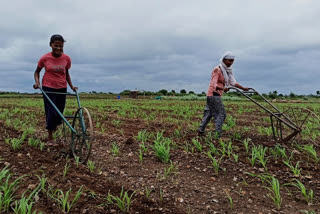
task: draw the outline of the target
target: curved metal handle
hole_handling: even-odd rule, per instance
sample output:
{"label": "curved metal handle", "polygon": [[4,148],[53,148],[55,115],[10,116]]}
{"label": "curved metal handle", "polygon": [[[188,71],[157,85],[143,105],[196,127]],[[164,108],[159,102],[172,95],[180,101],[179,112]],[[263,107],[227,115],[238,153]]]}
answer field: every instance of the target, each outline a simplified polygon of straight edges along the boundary
{"label": "curved metal handle", "polygon": [[254,93],[252,92],[257,93],[259,93],[253,88],[248,88],[248,91],[241,90],[235,87],[229,87],[228,89],[230,90],[231,89],[235,90],[241,93]]}

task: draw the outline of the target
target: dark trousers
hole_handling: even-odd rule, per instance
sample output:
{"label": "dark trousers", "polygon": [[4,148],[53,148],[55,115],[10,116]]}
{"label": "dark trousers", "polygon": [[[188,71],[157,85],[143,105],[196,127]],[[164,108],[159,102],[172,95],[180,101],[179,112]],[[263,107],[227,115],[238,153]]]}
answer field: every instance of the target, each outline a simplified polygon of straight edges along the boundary
{"label": "dark trousers", "polygon": [[[46,129],[51,130],[56,130],[56,127],[62,123],[62,120],[60,116],[52,105],[49,101],[45,96],[43,96],[44,100],[45,111],[46,117]],[[66,95],[56,94],[47,93],[48,96],[55,105],[59,110],[62,114],[63,112],[65,107],[66,99]],[[51,92],[56,92],[65,93],[67,92],[67,88],[56,89],[43,86],[42,88],[46,93],[46,91]]]}
{"label": "dark trousers", "polygon": [[207,103],[205,108],[203,117],[202,121],[198,130],[200,132],[204,132],[205,128],[213,116],[214,118],[214,119],[216,130],[219,135],[221,135],[222,131],[222,126],[224,121],[226,117],[226,114],[225,109],[220,96],[208,96],[207,99]]}

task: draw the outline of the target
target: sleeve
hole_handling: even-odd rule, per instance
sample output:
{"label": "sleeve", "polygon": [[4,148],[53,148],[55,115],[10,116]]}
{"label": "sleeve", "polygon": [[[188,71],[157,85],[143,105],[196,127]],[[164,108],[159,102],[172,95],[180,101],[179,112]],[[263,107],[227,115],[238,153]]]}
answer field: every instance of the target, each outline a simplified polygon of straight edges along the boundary
{"label": "sleeve", "polygon": [[68,55],[67,58],[67,63],[66,68],[69,70],[71,67],[71,59]]}
{"label": "sleeve", "polygon": [[229,79],[230,85],[235,86],[237,82],[233,74],[234,73],[230,73],[229,75]]}
{"label": "sleeve", "polygon": [[217,68],[215,68],[212,72],[210,84],[210,86],[213,91],[217,91],[216,89],[218,81],[219,73],[219,69]]}
{"label": "sleeve", "polygon": [[45,58],[42,56],[38,62],[38,67],[42,69],[44,66],[45,68]]}

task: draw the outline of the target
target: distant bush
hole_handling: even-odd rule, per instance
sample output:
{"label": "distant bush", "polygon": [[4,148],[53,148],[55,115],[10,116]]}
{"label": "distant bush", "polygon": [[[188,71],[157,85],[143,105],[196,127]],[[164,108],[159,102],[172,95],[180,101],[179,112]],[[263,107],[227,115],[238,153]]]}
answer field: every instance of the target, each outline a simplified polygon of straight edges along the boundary
{"label": "distant bush", "polygon": [[[160,97],[163,99],[170,100],[195,100],[202,101],[200,100],[205,100],[208,98],[205,96],[200,96],[192,94],[191,95],[179,96],[164,96]],[[222,100],[228,100],[233,101],[240,100],[244,100],[244,98],[237,97],[231,96],[222,96]]]}

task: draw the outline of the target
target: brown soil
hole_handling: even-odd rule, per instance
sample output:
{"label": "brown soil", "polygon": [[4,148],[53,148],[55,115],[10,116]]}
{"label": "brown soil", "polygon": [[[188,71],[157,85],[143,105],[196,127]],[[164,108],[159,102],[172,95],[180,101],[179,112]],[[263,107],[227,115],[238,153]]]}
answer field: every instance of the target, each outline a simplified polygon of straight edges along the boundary
{"label": "brown soil", "polygon": [[[143,157],[143,162],[139,162],[139,143],[134,136],[143,129],[153,132],[164,130],[164,136],[173,136],[173,132],[177,126],[154,121],[148,122],[138,119],[122,119],[119,128],[112,124],[111,119],[116,117],[116,112],[112,112],[105,124],[104,131],[95,128],[95,139],[90,159],[96,163],[96,168],[95,172],[90,172],[87,166],[81,165],[77,168],[73,159],[68,160],[71,164],[66,177],[62,177],[66,161],[66,154],[63,148],[57,147],[46,148],[42,151],[26,144],[18,151],[13,151],[11,147],[4,142],[6,138],[20,137],[21,133],[11,128],[5,126],[4,122],[0,122],[0,148],[1,152],[0,169],[8,165],[15,178],[24,175],[29,175],[21,180],[18,196],[28,189],[32,190],[39,182],[38,176],[45,175],[48,179],[48,183],[55,189],[59,188],[65,191],[72,187],[72,197],[83,184],[84,191],[79,200],[72,209],[70,213],[122,213],[115,205],[107,205],[106,197],[108,193],[119,197],[122,186],[129,194],[134,193],[134,200],[129,213],[249,213],[300,213],[300,210],[312,210],[319,211],[320,186],[319,165],[308,165],[306,160],[300,165],[304,173],[300,180],[310,188],[314,190],[314,204],[308,206],[300,195],[294,193],[292,187],[287,187],[293,194],[282,189],[282,207],[277,209],[268,195],[269,191],[265,188],[259,179],[248,175],[248,173],[262,173],[266,171],[262,168],[250,166],[242,141],[244,139],[250,137],[254,143],[270,147],[276,145],[271,137],[248,133],[239,140],[233,140],[234,146],[238,149],[239,161],[235,162],[232,158],[226,158],[222,160],[219,175],[215,174],[211,163],[206,154],[202,152],[186,152],[183,148],[185,141],[189,141],[196,136],[196,132],[188,129],[183,137],[174,139],[178,146],[171,150],[170,158],[177,169],[175,173],[164,176],[164,169],[170,165],[160,162],[151,149]],[[293,177],[289,169],[275,160],[270,159],[268,163],[268,172],[277,177],[281,184],[288,183]],[[56,202],[44,193],[40,193],[39,198],[34,205],[35,210],[45,213],[63,213]],[[252,127],[256,124],[268,124],[262,121],[257,122],[262,115],[245,113],[246,117],[238,119],[240,125]],[[119,145],[120,151],[118,156],[112,154],[112,143]],[[227,195],[231,196],[233,203],[232,210]],[[224,137],[228,138],[233,134],[225,131]],[[151,191],[149,198],[146,197],[146,188]],[[292,144],[288,143],[283,147],[292,148]],[[212,142],[218,147],[219,141]],[[44,123],[43,119],[38,123]],[[200,139],[204,144],[204,139]]]}

